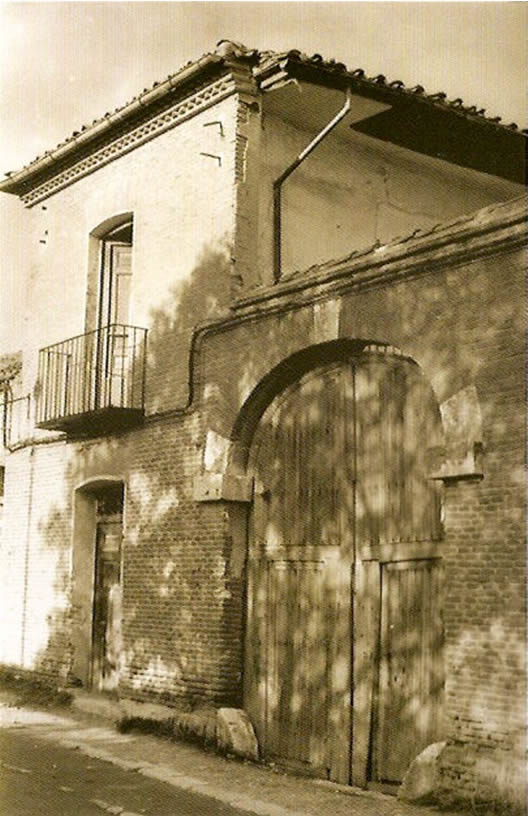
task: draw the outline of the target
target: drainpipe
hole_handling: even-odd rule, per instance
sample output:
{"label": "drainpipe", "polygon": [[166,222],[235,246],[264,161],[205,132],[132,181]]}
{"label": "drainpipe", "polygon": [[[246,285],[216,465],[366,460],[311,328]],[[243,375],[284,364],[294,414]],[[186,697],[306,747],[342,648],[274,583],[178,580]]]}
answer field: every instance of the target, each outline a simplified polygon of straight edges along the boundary
{"label": "drainpipe", "polygon": [[281,276],[281,266],[282,262],[281,255],[282,246],[281,223],[281,193],[283,183],[315,148],[336,126],[346,115],[349,111],[351,106],[351,89],[347,87],[345,102],[343,106],[327,125],[321,130],[298,156],[282,173],[273,183],[273,216],[274,238],[274,261],[273,265],[274,277],[274,282],[278,282]]}

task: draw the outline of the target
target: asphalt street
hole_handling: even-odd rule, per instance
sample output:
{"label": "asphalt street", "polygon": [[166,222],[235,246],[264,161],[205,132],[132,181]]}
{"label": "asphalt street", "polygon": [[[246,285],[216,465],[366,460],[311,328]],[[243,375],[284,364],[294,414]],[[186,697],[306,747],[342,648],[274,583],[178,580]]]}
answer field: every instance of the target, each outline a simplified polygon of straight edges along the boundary
{"label": "asphalt street", "polygon": [[123,770],[108,762],[88,757],[78,750],[66,748],[18,729],[0,730],[0,816],[102,816],[106,813],[122,816],[242,816],[248,813],[196,793],[178,789],[166,783],[148,778],[132,771]]}

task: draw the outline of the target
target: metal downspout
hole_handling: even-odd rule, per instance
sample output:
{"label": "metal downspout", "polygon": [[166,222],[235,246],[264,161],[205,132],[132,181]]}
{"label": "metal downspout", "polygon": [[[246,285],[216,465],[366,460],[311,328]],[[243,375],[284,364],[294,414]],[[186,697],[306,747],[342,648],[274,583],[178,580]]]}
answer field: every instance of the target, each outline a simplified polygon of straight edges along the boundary
{"label": "metal downspout", "polygon": [[315,148],[335,127],[346,115],[349,111],[351,106],[351,89],[347,87],[345,102],[343,106],[327,125],[316,135],[308,145],[298,156],[281,174],[273,183],[273,213],[274,257],[273,269],[274,275],[274,282],[278,282],[281,276],[281,267],[282,263],[281,252],[282,248],[281,211],[281,193],[283,183]]}

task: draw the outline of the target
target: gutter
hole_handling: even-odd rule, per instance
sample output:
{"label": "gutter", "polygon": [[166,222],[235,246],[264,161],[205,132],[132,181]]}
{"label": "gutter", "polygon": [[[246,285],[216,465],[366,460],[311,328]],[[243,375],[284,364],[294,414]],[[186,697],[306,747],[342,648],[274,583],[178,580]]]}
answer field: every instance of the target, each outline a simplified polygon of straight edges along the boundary
{"label": "gutter", "polygon": [[274,244],[273,275],[275,284],[280,280],[282,263],[282,233],[281,200],[282,185],[295,170],[313,151],[339,123],[346,116],[350,109],[352,95],[350,87],[347,86],[345,102],[343,106],[324,128],[319,132],[297,157],[279,176],[273,183],[273,222]]}

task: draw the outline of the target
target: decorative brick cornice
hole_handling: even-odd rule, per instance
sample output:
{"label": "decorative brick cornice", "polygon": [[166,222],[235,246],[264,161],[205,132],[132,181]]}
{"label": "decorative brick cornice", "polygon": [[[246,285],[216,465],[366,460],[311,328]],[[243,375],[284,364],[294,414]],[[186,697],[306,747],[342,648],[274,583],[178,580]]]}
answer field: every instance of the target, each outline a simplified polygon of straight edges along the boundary
{"label": "decorative brick cornice", "polygon": [[22,196],[23,203],[29,207],[47,198],[58,191],[168,130],[234,93],[237,88],[233,76],[228,74],[201,88],[189,96],[106,144],[57,174],[51,166],[48,179]]}

